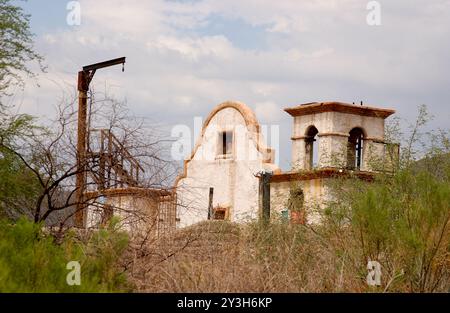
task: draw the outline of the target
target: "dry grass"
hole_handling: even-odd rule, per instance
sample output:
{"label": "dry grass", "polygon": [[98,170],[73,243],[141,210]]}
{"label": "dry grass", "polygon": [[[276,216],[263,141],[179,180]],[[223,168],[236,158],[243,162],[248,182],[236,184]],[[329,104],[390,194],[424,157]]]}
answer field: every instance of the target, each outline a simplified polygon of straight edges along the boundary
{"label": "dry grass", "polygon": [[333,292],[348,291],[352,292],[371,291],[365,282],[366,272],[360,271],[367,264],[355,264],[354,256],[336,251],[342,240],[331,242],[307,227],[280,223],[275,223],[267,227],[257,224],[238,225],[225,222],[206,222],[181,230],[172,239],[165,239],[158,249],[153,246],[153,252],[146,255],[134,255],[134,261],[128,272],[137,292]]}

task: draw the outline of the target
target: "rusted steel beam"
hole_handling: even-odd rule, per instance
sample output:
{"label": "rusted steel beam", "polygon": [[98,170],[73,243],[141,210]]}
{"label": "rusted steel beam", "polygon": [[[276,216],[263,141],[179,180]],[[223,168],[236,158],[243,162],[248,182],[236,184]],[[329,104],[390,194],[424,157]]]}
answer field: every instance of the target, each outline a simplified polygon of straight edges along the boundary
{"label": "rusted steel beam", "polygon": [[93,64],[89,65],[83,67],[83,71],[89,71],[96,70],[102,68],[109,67],[115,65],[121,64],[125,64],[126,58],[124,57],[120,57],[122,58],[118,58],[106,61]]}

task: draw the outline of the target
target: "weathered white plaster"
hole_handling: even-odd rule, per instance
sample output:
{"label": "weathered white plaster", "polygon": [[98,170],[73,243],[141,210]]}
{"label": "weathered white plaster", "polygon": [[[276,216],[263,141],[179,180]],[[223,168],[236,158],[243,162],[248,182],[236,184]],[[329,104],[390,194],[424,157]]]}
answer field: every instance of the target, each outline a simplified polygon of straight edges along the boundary
{"label": "weathered white plaster", "polygon": [[274,218],[280,217],[282,211],[287,210],[290,193],[291,189],[301,188],[304,194],[304,206],[306,210],[306,219],[308,223],[318,223],[320,220],[320,216],[317,211],[324,207],[329,195],[327,192],[327,179],[318,178],[314,179],[298,181],[281,182],[271,183],[270,187],[271,199],[270,201],[271,205],[271,213]]}
{"label": "weathered white plaster", "polygon": [[[176,185],[179,203],[178,207],[179,226],[183,227],[207,219],[208,215],[209,193],[210,187],[214,188],[213,199],[213,207],[228,208],[228,220],[236,222],[240,222],[258,217],[259,207],[259,180],[255,175],[264,170],[275,170],[279,169],[273,164],[273,151],[265,146],[259,130],[259,125],[253,112],[244,104],[236,102],[227,102],[217,107],[205,122],[202,132],[191,157],[185,163],[185,174],[178,180]],[[219,139],[219,134],[225,131],[233,132],[233,151],[231,155],[224,156],[220,154],[221,143]]]}
{"label": "weathered white plaster", "polygon": [[114,217],[118,219],[118,223],[117,227],[122,230],[127,231],[131,237],[144,236],[150,237],[152,236],[156,236],[158,224],[158,203],[156,199],[145,197],[141,197],[134,195],[123,195],[119,196],[114,196],[102,197],[103,201],[98,201],[101,199],[97,199],[97,204],[92,204],[87,207],[87,228],[98,228],[102,222],[102,218],[105,214],[104,207],[108,207],[112,210]]}
{"label": "weathered white plaster", "polygon": [[[384,119],[395,111],[336,103],[314,103],[310,106],[300,106],[285,110],[293,116],[292,151],[292,171],[283,174],[273,163],[273,151],[265,146],[259,132],[259,125],[253,112],[243,104],[235,102],[227,102],[215,108],[205,122],[201,135],[191,156],[185,163],[184,172],[177,181],[176,186],[180,204],[177,208],[181,228],[208,219],[208,209],[209,189],[214,187],[213,207],[228,208],[228,219],[235,222],[240,222],[258,217],[261,209],[261,196],[259,188],[259,180],[255,175],[264,170],[274,171],[277,176],[270,184],[271,196],[271,215],[275,217],[288,207],[290,192],[293,188],[301,188],[304,195],[304,206],[308,223],[320,223],[320,215],[316,209],[320,211],[332,196],[327,183],[335,172],[341,173],[347,166],[347,147],[350,131],[354,128],[360,128],[363,132],[362,164],[358,170],[362,172],[374,171],[373,160],[385,162],[384,127]],[[308,164],[309,155],[306,151],[306,141],[307,131],[312,125],[318,129],[318,167],[310,171]],[[233,132],[233,154],[224,156],[220,154],[220,145],[219,134],[224,131]],[[300,172],[306,175],[296,176]]]}
{"label": "weathered white plaster", "polygon": [[319,157],[318,167],[345,167],[347,161],[346,152],[349,133],[353,128],[361,128],[364,133],[364,140],[367,145],[363,150],[363,163],[360,170],[370,170],[369,161],[374,155],[381,155],[381,150],[383,145],[373,141],[384,141],[384,119],[380,117],[364,116],[353,114],[337,112],[322,112],[308,115],[294,116],[294,121],[292,139],[292,168],[298,170],[303,170],[307,169],[307,156],[305,150],[305,138],[307,131],[310,126],[315,126],[319,132],[318,134],[319,140]]}

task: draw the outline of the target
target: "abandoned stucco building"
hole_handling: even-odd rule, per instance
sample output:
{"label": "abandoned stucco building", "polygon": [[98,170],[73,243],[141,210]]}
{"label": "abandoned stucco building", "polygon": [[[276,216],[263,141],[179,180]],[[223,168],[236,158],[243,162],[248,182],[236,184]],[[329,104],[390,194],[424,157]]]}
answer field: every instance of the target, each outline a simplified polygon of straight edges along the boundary
{"label": "abandoned stucco building", "polygon": [[337,102],[308,103],[285,109],[293,118],[292,149],[292,169],[284,173],[275,164],[273,149],[265,145],[260,126],[254,113],[248,106],[239,102],[225,102],[215,107],[204,122],[201,133],[189,158],[185,160],[183,172],[175,182],[178,201],[177,214],[179,227],[184,227],[207,219],[224,219],[236,222],[240,222],[256,218],[262,214],[262,202],[261,173],[270,172],[270,208],[272,216],[289,214],[290,202],[293,194],[300,194],[302,199],[302,222],[317,222],[318,218],[310,208],[320,206],[329,196],[327,189],[327,181],[338,175],[343,175],[351,171],[361,176],[369,176],[377,171],[389,169],[393,164],[393,150],[399,147],[385,143],[385,119],[396,111],[392,110]]}
{"label": "abandoned stucco building", "polygon": [[[276,164],[274,150],[266,145],[262,133],[262,129],[253,111],[243,103],[230,101],[216,106],[205,120],[199,137],[190,155],[184,162],[183,171],[177,178],[172,188],[162,189],[145,188],[139,184],[138,175],[143,170],[134,159],[127,154],[128,158],[119,157],[118,162],[112,162],[115,156],[113,149],[114,141],[101,144],[106,150],[90,152],[100,157],[100,177],[93,177],[97,189],[85,192],[86,199],[93,199],[88,206],[85,223],[88,228],[96,227],[108,220],[113,214],[119,216],[123,227],[137,236],[163,236],[178,227],[184,227],[210,219],[228,220],[234,222],[243,222],[261,217],[278,217],[289,218],[296,223],[315,223],[320,221],[316,209],[320,210],[331,196],[328,184],[330,180],[353,173],[361,178],[370,180],[377,171],[393,171],[398,154],[398,145],[385,142],[385,119],[393,114],[394,110],[336,102],[308,103],[285,109],[293,118],[291,170],[283,172]],[[105,184],[111,175],[116,176],[114,185]],[[107,133],[100,138],[111,140],[115,137]]]}

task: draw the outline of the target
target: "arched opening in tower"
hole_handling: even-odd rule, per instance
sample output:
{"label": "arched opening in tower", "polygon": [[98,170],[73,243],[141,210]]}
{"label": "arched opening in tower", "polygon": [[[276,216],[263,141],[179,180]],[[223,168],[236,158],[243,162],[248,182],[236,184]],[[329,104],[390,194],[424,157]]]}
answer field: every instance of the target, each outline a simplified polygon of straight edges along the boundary
{"label": "arched opening in tower", "polygon": [[354,128],[350,131],[349,136],[347,150],[347,165],[348,169],[356,170],[360,170],[362,166],[363,162],[363,157],[364,135],[364,131],[360,128]]}
{"label": "arched opening in tower", "polygon": [[310,126],[307,131],[306,133],[305,144],[305,154],[306,160],[305,169],[310,170],[318,166],[319,160],[319,156],[318,158],[319,152],[318,131],[316,127],[314,126]]}

